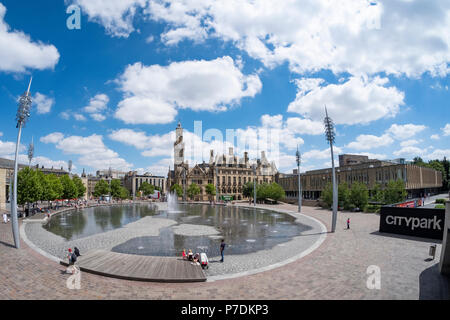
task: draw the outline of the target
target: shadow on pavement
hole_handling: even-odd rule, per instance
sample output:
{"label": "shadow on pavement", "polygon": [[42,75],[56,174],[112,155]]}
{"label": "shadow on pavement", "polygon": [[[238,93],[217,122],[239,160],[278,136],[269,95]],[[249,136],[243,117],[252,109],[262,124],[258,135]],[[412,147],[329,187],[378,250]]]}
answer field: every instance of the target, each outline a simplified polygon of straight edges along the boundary
{"label": "shadow on pavement", "polygon": [[377,231],[369,233],[372,235],[375,235],[380,236],[394,238],[406,240],[420,241],[421,242],[436,244],[441,244],[442,242],[441,240],[425,238],[416,237],[404,235],[395,234],[387,233],[382,233],[378,231]]}
{"label": "shadow on pavement", "polygon": [[436,264],[426,269],[420,274],[419,279],[419,300],[446,300],[450,299],[450,295],[449,291],[450,285],[450,278],[439,273],[439,263]]}
{"label": "shadow on pavement", "polygon": [[15,246],[9,243],[2,241],[0,241],[0,244],[11,248],[15,248]]}

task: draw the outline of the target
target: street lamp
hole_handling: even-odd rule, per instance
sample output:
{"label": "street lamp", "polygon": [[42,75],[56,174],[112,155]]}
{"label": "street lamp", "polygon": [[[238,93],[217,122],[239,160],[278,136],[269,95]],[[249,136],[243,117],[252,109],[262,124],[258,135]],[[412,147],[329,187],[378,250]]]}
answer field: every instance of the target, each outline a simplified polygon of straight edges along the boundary
{"label": "street lamp", "polygon": [[301,182],[300,169],[301,159],[301,155],[299,151],[298,145],[297,144],[296,160],[297,164],[298,182],[298,212],[301,213],[302,199]]}
{"label": "street lamp", "polygon": [[325,107],[326,116],[324,120],[326,137],[328,142],[330,145],[331,156],[332,168],[332,173],[333,195],[333,206],[332,227],[332,231],[334,234],[336,227],[337,216],[338,202],[338,195],[336,181],[336,176],[334,162],[333,144],[335,141],[335,133],[334,124],[332,120],[328,115],[326,105]]}
{"label": "street lamp", "polygon": [[253,186],[254,192],[254,205],[256,208],[256,193],[257,195],[256,188],[256,164],[253,164],[252,166],[254,177],[253,181],[254,187]]}
{"label": "street lamp", "polygon": [[17,124],[16,128],[19,128],[16,146],[15,158],[14,171],[14,191],[13,198],[11,204],[11,210],[12,230],[14,239],[15,247],[20,250],[20,240],[18,219],[17,212],[17,187],[18,165],[18,154],[19,150],[22,127],[24,126],[30,115],[30,111],[32,104],[32,99],[30,95],[30,89],[32,81],[31,77],[27,91],[27,92],[22,95],[19,100],[19,104],[17,113],[16,118]]}

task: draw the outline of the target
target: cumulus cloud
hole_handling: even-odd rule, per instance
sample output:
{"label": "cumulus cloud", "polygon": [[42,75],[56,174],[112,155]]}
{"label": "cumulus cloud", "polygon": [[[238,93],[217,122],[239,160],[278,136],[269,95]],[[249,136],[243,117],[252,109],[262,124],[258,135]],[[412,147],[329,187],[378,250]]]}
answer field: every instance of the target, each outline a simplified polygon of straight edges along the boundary
{"label": "cumulus cloud", "polygon": [[39,69],[37,70],[52,69],[59,62],[60,55],[55,46],[42,43],[41,41],[33,42],[29,36],[22,31],[12,30],[4,20],[6,12],[6,7],[0,2],[0,71],[13,72],[24,72],[30,69]]}
{"label": "cumulus cloud", "polygon": [[322,121],[325,115],[325,104],[329,114],[336,124],[346,124],[350,125],[359,124],[367,124],[373,121],[388,117],[393,117],[399,112],[400,106],[404,104],[404,94],[394,87],[386,87],[388,79],[378,77],[371,79],[364,77],[350,77],[350,79],[344,83],[324,85],[322,79],[302,79],[295,81],[298,87],[298,91],[295,101],[289,104],[288,111],[297,113],[307,118],[317,121]]}
{"label": "cumulus cloud", "polygon": [[386,132],[392,135],[395,139],[402,140],[412,137],[426,129],[427,127],[423,125],[419,125],[409,124],[403,125],[393,124]]}
{"label": "cumulus cloud", "polygon": [[138,9],[146,6],[147,0],[74,0],[71,2],[82,7],[82,11],[88,15],[90,21],[94,21],[103,25],[107,33],[116,37],[123,37],[127,38],[135,29],[133,25],[133,20]]}
{"label": "cumulus cloud", "polygon": [[103,142],[103,136],[94,134],[88,137],[74,136],[70,136],[66,137],[62,134],[57,132],[48,135],[40,139],[41,142],[54,144],[57,149],[61,150],[66,154],[79,156],[78,163],[82,165],[91,167],[97,169],[104,169],[110,167],[121,170],[129,170],[132,168],[132,164],[130,164],[125,160],[119,156],[119,154],[108,148],[106,146]]}
{"label": "cumulus cloud", "polygon": [[266,66],[272,67],[288,61],[292,71],[300,73],[328,69],[336,73],[341,72],[375,74],[381,72],[397,75],[404,74],[410,77],[414,77],[426,72],[436,75],[445,75],[449,71],[447,64],[450,59],[449,41],[447,36],[450,25],[448,17],[450,3],[444,0],[430,1],[425,4],[420,0],[409,0],[370,1],[363,0],[330,2],[326,0],[285,0],[281,1],[263,0],[258,1],[244,0],[217,1],[211,0],[194,1],[189,0],[153,0],[146,11],[153,20],[166,22],[169,26],[161,36],[163,42],[172,45],[186,39],[202,41],[207,37],[217,38],[231,42],[254,58],[263,62]]}
{"label": "cumulus cloud", "polygon": [[90,99],[89,105],[83,108],[83,111],[89,114],[90,114],[91,118],[95,120],[100,122],[105,120],[106,118],[105,114],[107,109],[107,105],[109,101],[109,97],[105,94],[97,94],[97,95]]}
{"label": "cumulus cloud", "polygon": [[380,137],[372,135],[359,135],[356,139],[356,141],[350,143],[345,147],[358,150],[368,150],[391,145],[394,141],[389,135],[385,134],[381,136]]}
{"label": "cumulus cloud", "polygon": [[173,121],[179,109],[190,109],[196,111],[226,111],[230,106],[239,104],[240,100],[245,97],[254,97],[261,89],[262,85],[258,75],[244,75],[232,59],[228,56],[209,61],[203,60],[175,62],[165,67],[157,65],[145,66],[140,63],[128,66],[123,74],[116,80],[124,94],[124,99],[120,101],[114,116],[130,124],[144,124],[169,123]]}
{"label": "cumulus cloud", "polygon": [[444,136],[450,136],[450,124],[446,124],[446,126],[440,130],[442,130]]}
{"label": "cumulus cloud", "polygon": [[37,113],[40,114],[46,114],[50,112],[52,107],[55,103],[54,99],[38,92],[35,96],[33,100],[37,107]]}
{"label": "cumulus cloud", "polygon": [[403,147],[403,148],[397,151],[394,151],[393,154],[397,156],[422,156],[426,154],[426,150],[417,147],[411,146],[406,146],[408,147]]}

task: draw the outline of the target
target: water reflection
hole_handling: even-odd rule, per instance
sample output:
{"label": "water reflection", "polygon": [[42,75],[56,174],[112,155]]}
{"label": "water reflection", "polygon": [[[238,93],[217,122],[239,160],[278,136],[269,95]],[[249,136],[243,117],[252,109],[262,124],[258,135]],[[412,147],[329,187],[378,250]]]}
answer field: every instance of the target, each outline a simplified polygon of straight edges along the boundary
{"label": "water reflection", "polygon": [[143,237],[135,238],[115,247],[113,251],[118,252],[145,255],[172,256],[180,255],[182,249],[191,249],[195,252],[206,251],[209,256],[219,256],[219,242],[223,237],[228,245],[227,254],[243,254],[271,248],[278,244],[286,242],[305,231],[311,229],[308,226],[296,223],[294,218],[288,215],[275,213],[271,211],[251,208],[199,205],[179,205],[179,211],[157,211],[151,206],[134,204],[130,205],[92,208],[56,216],[45,226],[47,230],[63,237],[68,240],[72,240],[119,228],[127,224],[138,220],[146,216],[152,216],[174,220],[181,224],[188,224],[210,226],[217,230],[220,234],[213,236],[187,236],[175,234],[172,227],[162,229],[158,237]]}

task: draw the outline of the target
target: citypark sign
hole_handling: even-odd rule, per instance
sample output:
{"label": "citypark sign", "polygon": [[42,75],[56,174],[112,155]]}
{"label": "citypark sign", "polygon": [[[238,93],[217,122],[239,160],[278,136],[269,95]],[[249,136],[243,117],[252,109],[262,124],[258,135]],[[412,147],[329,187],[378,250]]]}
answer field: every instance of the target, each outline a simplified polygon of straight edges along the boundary
{"label": "citypark sign", "polygon": [[380,211],[380,232],[398,234],[442,240],[445,220],[445,210],[440,209],[422,208],[414,208],[406,206],[383,206]]}

